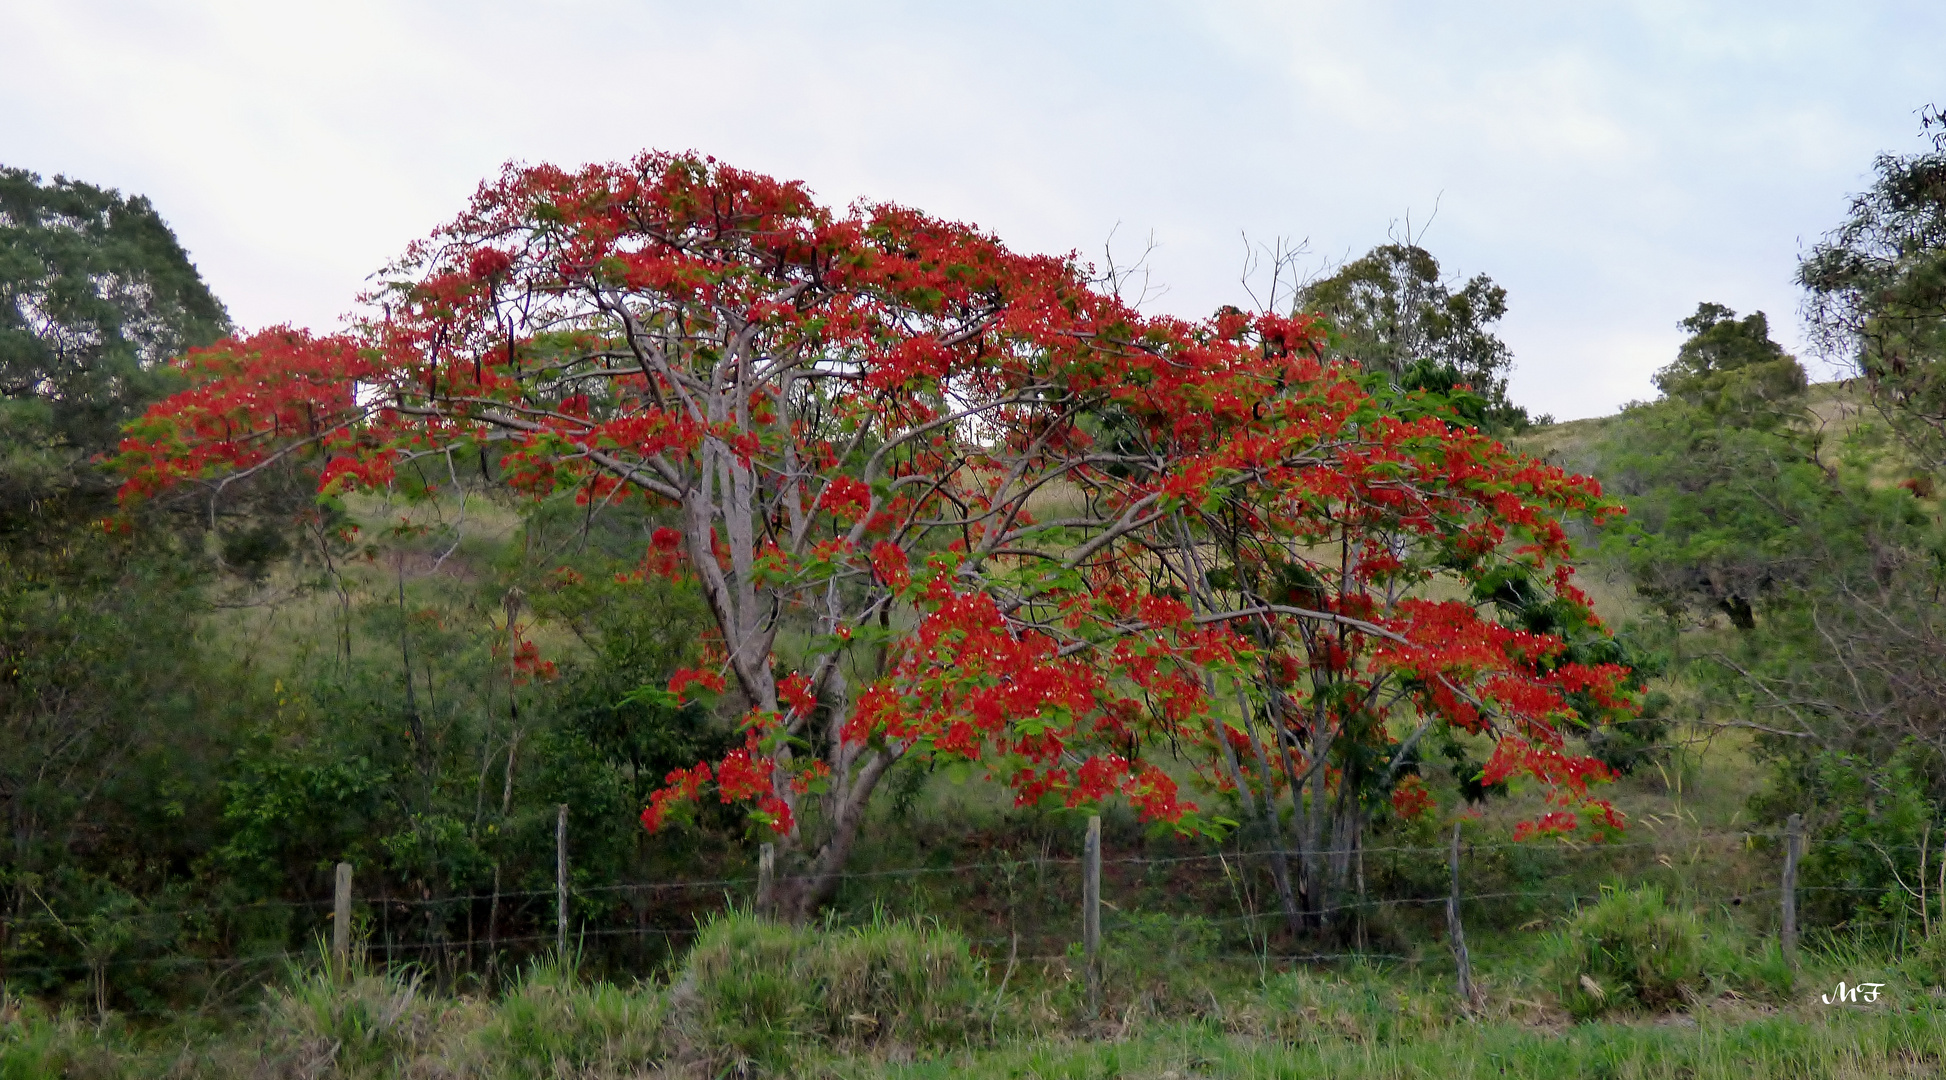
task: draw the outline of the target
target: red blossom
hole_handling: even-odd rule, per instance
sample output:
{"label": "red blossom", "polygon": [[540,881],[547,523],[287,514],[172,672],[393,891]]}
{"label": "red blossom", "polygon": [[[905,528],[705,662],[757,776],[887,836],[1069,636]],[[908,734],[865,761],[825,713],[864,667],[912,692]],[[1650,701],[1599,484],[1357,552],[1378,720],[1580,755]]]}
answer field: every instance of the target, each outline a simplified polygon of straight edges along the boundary
{"label": "red blossom", "polygon": [[668,683],[669,692],[681,697],[690,686],[700,686],[707,690],[720,693],[726,689],[726,682],[721,674],[687,668],[677,670]]}
{"label": "red blossom", "polygon": [[1395,812],[1402,820],[1413,820],[1432,809],[1434,804],[1432,796],[1417,776],[1407,776],[1392,790],[1391,801]]}
{"label": "red blossom", "polygon": [[817,707],[817,699],[811,688],[810,680],[802,674],[794,673],[778,683],[778,696],[800,715],[809,715]]}
{"label": "red blossom", "polygon": [[831,512],[842,521],[851,522],[862,516],[869,510],[872,499],[871,490],[867,485],[852,477],[840,475],[831,479],[826,485],[818,500],[818,508]]}

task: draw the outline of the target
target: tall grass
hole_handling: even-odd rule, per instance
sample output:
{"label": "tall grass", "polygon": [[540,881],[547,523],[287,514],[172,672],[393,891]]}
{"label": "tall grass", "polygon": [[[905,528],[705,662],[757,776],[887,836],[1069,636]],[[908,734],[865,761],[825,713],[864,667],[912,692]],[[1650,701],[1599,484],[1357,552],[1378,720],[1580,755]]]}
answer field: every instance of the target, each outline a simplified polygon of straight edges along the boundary
{"label": "tall grass", "polygon": [[[0,1079],[169,1077],[217,1080],[619,1080],[643,1077],[1147,1077],[1540,1078],[1603,1077],[1621,1080],[1946,1076],[1946,995],[1929,994],[1913,971],[1936,960],[1921,950],[1899,962],[1854,940],[1808,941],[1795,973],[1771,943],[1753,948],[1731,928],[1672,909],[1654,889],[1616,890],[1567,921],[1525,965],[1485,973],[1488,1001],[1469,1007],[1453,993],[1450,970],[1433,963],[1269,969],[1225,962],[1211,925],[1152,917],[1123,919],[1109,936],[1106,1015],[1081,1024],[1073,967],[1055,956],[1010,967],[1006,994],[961,936],[928,922],[875,917],[862,925],[790,927],[734,911],[706,921],[691,952],[661,979],[616,986],[560,961],[532,964],[499,999],[430,993],[412,971],[295,969],[245,1021],[223,1031],[131,1028],[116,1019],[55,1012],[0,996]],[[1818,1005],[1817,990],[1839,980],[1888,982],[1885,1000],[1873,1007]],[[1601,1007],[1573,1009],[1584,974],[1604,990]]]}
{"label": "tall grass", "polygon": [[908,1065],[862,1063],[835,1075],[890,1080],[967,1080],[1031,1078],[1038,1080],[1185,1080],[1190,1077],[1220,1077],[1238,1080],[1428,1080],[1917,1080],[1945,1075],[1946,1016],[1930,1010],[1920,1015],[1843,1013],[1822,1024],[1778,1017],[1693,1026],[1592,1024],[1555,1031],[1510,1024],[1461,1024],[1421,1039],[1365,1042],[1327,1038],[1295,1045],[1231,1038],[1204,1024],[1154,1030],[1121,1042],[1025,1044],[990,1053]]}
{"label": "tall grass", "polygon": [[922,922],[876,917],[857,928],[794,928],[733,910],[707,922],[670,992],[671,1033],[689,1055],[717,1071],[783,1071],[811,1054],[835,1049],[930,1048],[962,1045],[990,1028],[992,1000],[983,969],[959,934]]}
{"label": "tall grass", "polygon": [[480,1075],[526,1080],[560,1076],[623,1076],[645,1070],[664,1058],[665,996],[652,985],[640,984],[626,989],[603,981],[584,982],[569,963],[550,959],[535,961],[493,1011],[476,1038],[474,1061]]}

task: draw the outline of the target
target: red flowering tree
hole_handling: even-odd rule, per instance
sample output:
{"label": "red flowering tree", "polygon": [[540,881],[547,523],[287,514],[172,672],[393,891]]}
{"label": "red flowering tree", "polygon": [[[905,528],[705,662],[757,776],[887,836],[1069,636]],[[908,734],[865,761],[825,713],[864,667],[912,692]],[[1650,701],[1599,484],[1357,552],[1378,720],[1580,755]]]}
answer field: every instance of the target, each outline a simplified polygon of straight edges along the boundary
{"label": "red flowering tree", "polygon": [[[1591,769],[1562,752],[1562,723],[1585,721],[1571,697],[1584,684],[1604,694],[1614,676],[1559,663],[1558,637],[1510,630],[1467,603],[1418,600],[1441,574],[1468,584],[1518,566],[1553,600],[1586,613],[1568,581],[1559,515],[1599,507],[1592,484],[1517,458],[1480,436],[1366,390],[1355,370],[1324,364],[1305,320],[1230,314],[1205,324],[1139,317],[1068,260],[1017,255],[978,231],[884,203],[832,214],[803,189],[691,156],[649,154],[623,166],[510,168],[455,221],[407,252],[351,330],[327,338],[281,329],[222,343],[181,362],[193,385],[132,426],[121,457],[131,499],[183,482],[222,483],[291,454],[324,455],[323,485],[388,485],[399,468],[429,456],[479,462],[495,479],[538,496],[570,489],[589,504],[643,498],[669,514],[645,553],[643,573],[693,574],[721,632],[712,661],[656,693],[724,695],[745,736],[726,758],[672,773],[643,816],[659,829],[702,796],[743,803],[780,844],[779,910],[800,916],[833,894],[876,785],[907,754],[971,764],[1030,802],[1082,806],[1120,795],[1151,820],[1209,826],[1153,757],[1165,739],[1248,797],[1273,795],[1279,781],[1221,767],[1244,742],[1283,757],[1289,790],[1326,773],[1333,739],[1392,746],[1393,732],[1455,725],[1499,741],[1490,769],[1533,773],[1579,806]],[[1278,585],[1333,544],[1337,577],[1292,590]],[[1258,743],[1253,714],[1277,730]]]}
{"label": "red flowering tree", "polygon": [[[1597,836],[1622,824],[1610,803],[1590,797],[1589,784],[1612,778],[1600,761],[1568,750],[1567,735],[1633,715],[1637,702],[1620,650],[1573,583],[1563,512],[1610,513],[1594,483],[1520,457],[1473,429],[1457,426],[1435,400],[1401,395],[1346,370],[1300,365],[1272,404],[1252,401],[1239,386],[1227,407],[1193,410],[1194,424],[1161,422],[1166,409],[1121,407],[1148,417],[1147,439],[1192,470],[1195,494],[1179,501],[1174,549],[1157,548],[1157,569],[1204,622],[1223,622],[1251,642],[1224,691],[1233,702],[1211,756],[1211,782],[1232,789],[1269,837],[1280,899],[1291,922],[1328,923],[1375,809],[1412,817],[1432,807],[1419,773],[1429,736],[1461,764],[1461,778],[1490,789],[1519,774],[1540,779],[1553,808],[1517,830],[1523,837],[1590,826]],[[1274,801],[1287,795],[1296,836],[1287,839]],[[1293,847],[1302,865],[1294,885],[1283,853]],[[1216,326],[1252,342],[1234,315]],[[1470,758],[1475,743],[1490,748],[1485,762]]]}

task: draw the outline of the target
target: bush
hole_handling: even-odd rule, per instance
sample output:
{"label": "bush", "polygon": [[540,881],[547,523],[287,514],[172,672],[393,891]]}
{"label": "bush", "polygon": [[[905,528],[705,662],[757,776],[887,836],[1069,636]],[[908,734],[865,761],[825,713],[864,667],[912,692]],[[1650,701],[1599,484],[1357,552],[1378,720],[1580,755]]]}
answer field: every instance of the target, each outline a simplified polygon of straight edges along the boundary
{"label": "bush", "polygon": [[73,1060],[71,1049],[77,1032],[82,1026],[75,1017],[51,1017],[31,1000],[23,1001],[9,996],[4,985],[0,985],[0,1080],[34,1080],[44,1077],[64,1075]]}
{"label": "bush", "polygon": [[[1208,1012],[1212,1003],[1211,961],[1221,953],[1218,927],[1205,917],[1132,912],[1116,918],[1104,936],[1102,957],[1106,1012],[1119,1013],[1136,1001],[1144,1001],[1150,1010],[1162,1015],[1201,1014]],[[1082,944],[1074,942],[1068,950],[1069,963],[1078,971],[1083,970],[1084,952]],[[1068,986],[1077,1001],[1085,995],[1085,981],[1078,979]]]}
{"label": "bush", "polygon": [[1924,918],[1906,884],[1922,878],[1921,853],[1933,848],[1938,829],[1928,789],[1932,786],[1922,754],[1908,745],[1882,764],[1850,754],[1825,754],[1814,760],[1804,799],[1825,808],[1815,844],[1808,844],[1802,865],[1807,923],[1877,934],[1884,945],[1893,945],[1904,932],[1916,931]]}
{"label": "bush", "polygon": [[351,972],[335,973],[330,965],[294,974],[289,986],[275,992],[267,1003],[268,1027],[277,1034],[271,1050],[288,1074],[300,1076],[332,1075],[352,1077],[389,1075],[427,1050],[438,1028],[440,1008],[423,996],[417,974],[370,973],[354,962]]}
{"label": "bush", "polygon": [[1613,1011],[1637,1008],[1662,1009],[1678,1004],[1703,985],[1702,936],[1693,917],[1667,909],[1660,889],[1644,887],[1631,890],[1605,889],[1601,901],[1580,911],[1547,944],[1546,976],[1555,984],[1562,1005],[1578,1019],[1588,1019]]}
{"label": "bush", "polygon": [[670,1020],[690,1056],[700,1057],[718,1072],[727,1069],[764,1072],[787,1070],[806,1047],[894,1045],[933,1047],[961,1044],[990,1021],[990,1003],[983,972],[961,935],[922,923],[876,917],[871,924],[852,929],[790,927],[741,912],[714,917],[703,929],[670,994]]}
{"label": "bush", "polygon": [[536,960],[499,1004],[477,1042],[484,1053],[483,1072],[521,1078],[597,1075],[633,1075],[655,1064],[660,1054],[664,999],[653,987],[638,987],[632,991],[604,982],[581,984],[572,967],[555,961]]}
{"label": "bush", "polygon": [[1916,946],[1909,949],[1900,967],[1901,973],[1917,985],[1930,989],[1946,987],[1946,930],[1935,928],[1931,936],[1920,939]]}
{"label": "bush", "polygon": [[1461,1015],[1460,1003],[1450,992],[1428,989],[1416,980],[1363,963],[1354,963],[1334,973],[1301,969],[1274,975],[1263,984],[1263,1017],[1244,1017],[1232,1025],[1247,1034],[1271,1038],[1287,1045],[1324,1045],[1341,1040],[1362,1044],[1391,1044],[1432,1037]]}

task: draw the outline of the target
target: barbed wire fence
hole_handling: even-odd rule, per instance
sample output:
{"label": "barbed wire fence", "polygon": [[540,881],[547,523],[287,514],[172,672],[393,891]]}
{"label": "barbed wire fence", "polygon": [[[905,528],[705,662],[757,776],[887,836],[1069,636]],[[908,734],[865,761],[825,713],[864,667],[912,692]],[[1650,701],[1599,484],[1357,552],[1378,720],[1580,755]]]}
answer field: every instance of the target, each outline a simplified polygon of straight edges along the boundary
{"label": "barbed wire fence", "polygon": [[[1795,950],[1799,899],[1824,897],[1863,904],[1887,894],[1884,884],[1804,884],[1796,878],[1809,851],[1850,849],[1888,861],[1901,854],[1946,867],[1946,847],[1808,838],[1795,818],[1784,830],[1708,831],[1602,843],[1464,838],[1445,844],[1389,844],[1360,848],[1344,895],[1303,913],[1316,932],[1291,935],[1270,886],[1271,848],[1230,848],[1190,854],[1104,854],[1098,844],[1078,852],[1004,851],[978,860],[847,872],[836,907],[856,919],[886,913],[927,918],[958,932],[989,962],[1061,964],[1088,980],[1090,1003],[1097,1002],[1106,951],[1196,942],[1198,961],[1250,963],[1262,968],[1354,961],[1448,970],[1468,980],[1470,963],[1525,959],[1531,949],[1481,952],[1460,947],[1467,923],[1495,930],[1536,930],[1596,899],[1617,880],[1647,880],[1657,865],[1684,880],[1669,853],[1688,849],[1692,868],[1710,853],[1713,882],[1678,884],[1678,902],[1738,920]],[[488,990],[523,961],[598,952],[607,942],[635,942],[635,957],[678,958],[712,914],[753,907],[768,859],[754,861],[749,874],[667,881],[574,885],[566,829],[561,829],[554,887],[439,896],[360,895],[355,871],[342,863],[332,897],[145,907],[140,918],[215,924],[255,913],[278,914],[290,927],[284,947],[192,955],[128,955],[102,945],[42,901],[42,912],[0,913],[0,941],[17,942],[31,934],[72,944],[78,958],[0,965],[0,988],[87,978],[103,1001],[120,973],[158,974],[201,969],[208,1005],[284,971],[331,960],[342,970],[354,950],[375,967],[411,968]],[[1915,884],[1899,883],[1925,912],[1938,904],[1946,926],[1946,893],[1928,889],[1922,873]],[[1548,879],[1536,884],[1505,866],[1510,858],[1529,861],[1524,877]],[[494,906],[500,922],[482,928],[482,904]],[[614,925],[616,910],[636,916],[632,925]],[[910,885],[903,898],[889,887]]]}

